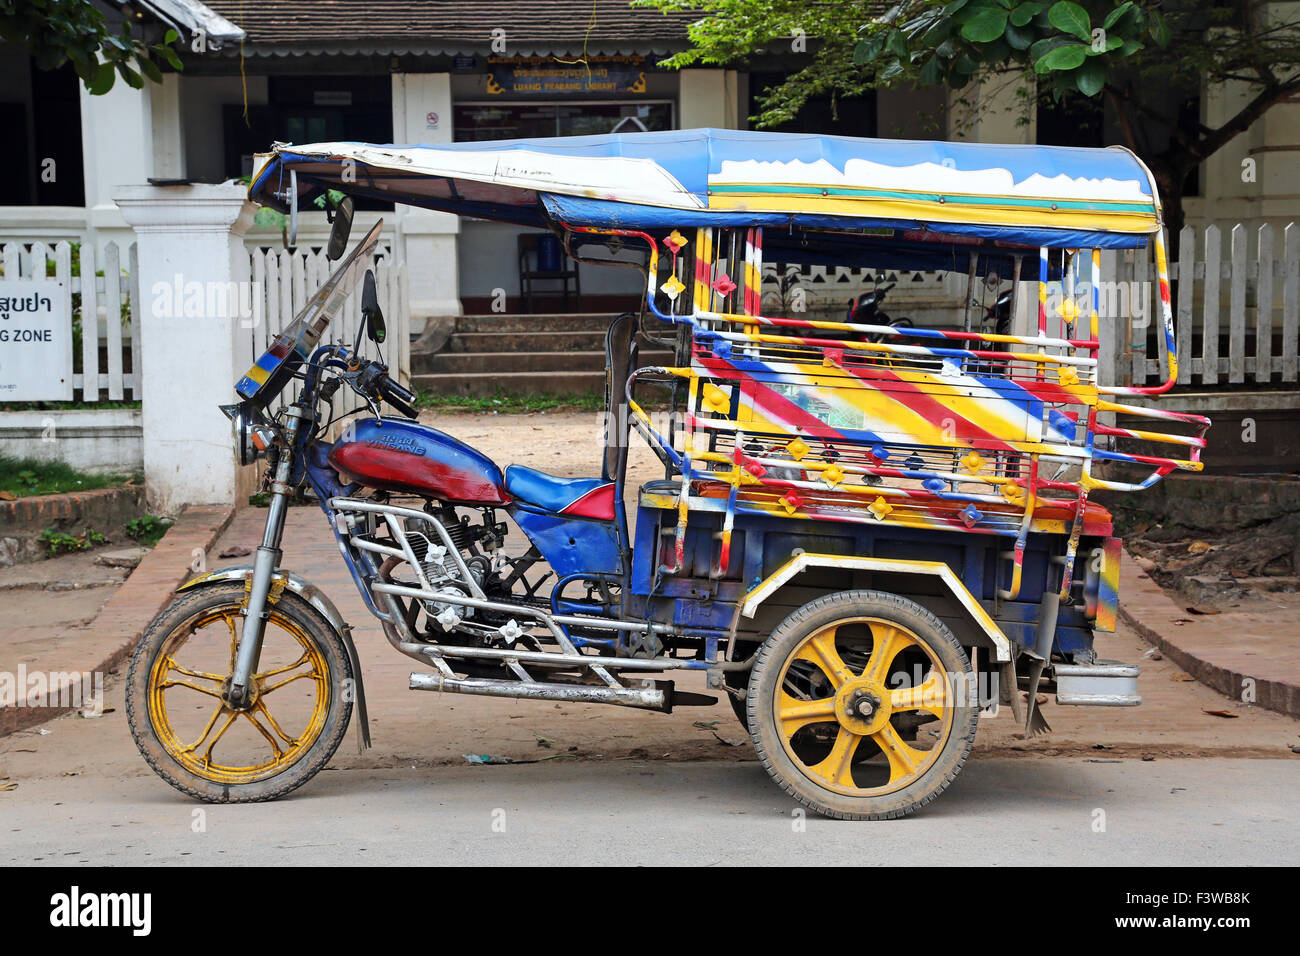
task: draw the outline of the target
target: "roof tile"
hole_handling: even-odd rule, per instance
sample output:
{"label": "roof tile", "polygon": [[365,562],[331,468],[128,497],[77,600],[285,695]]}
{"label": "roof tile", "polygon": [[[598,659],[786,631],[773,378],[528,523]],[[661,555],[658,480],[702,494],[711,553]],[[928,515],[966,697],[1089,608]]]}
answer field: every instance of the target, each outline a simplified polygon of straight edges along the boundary
{"label": "roof tile", "polygon": [[588,42],[607,46],[610,41],[680,45],[686,40],[686,29],[699,15],[684,13],[664,14],[654,10],[630,7],[628,0],[419,0],[205,0],[206,5],[244,30],[251,45],[288,45],[332,43],[364,43],[378,40],[431,41],[448,47],[487,48],[495,29],[505,29],[508,44],[581,45]]}

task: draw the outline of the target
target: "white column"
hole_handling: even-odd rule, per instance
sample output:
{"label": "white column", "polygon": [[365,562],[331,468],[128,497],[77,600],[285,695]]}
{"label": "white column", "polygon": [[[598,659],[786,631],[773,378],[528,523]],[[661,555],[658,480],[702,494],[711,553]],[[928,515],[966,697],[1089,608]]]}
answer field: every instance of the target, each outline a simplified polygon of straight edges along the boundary
{"label": "white column", "polygon": [[708,128],[734,129],[739,127],[739,83],[737,71],[716,69],[684,69],[678,72],[680,77],[678,126],[682,129]]}
{"label": "white column", "polygon": [[239,307],[230,290],[249,302],[249,260],[242,238],[256,211],[241,186],[196,185],[183,187],[117,186],[112,195],[137,239],[141,298],[143,452],[147,500],[153,513],[173,514],[190,503],[239,504],[254,488],[256,469],[239,467],[234,460],[230,426],[217,406],[235,401],[234,384],[253,362],[249,318],[238,316]]}
{"label": "white column", "polygon": [[[458,239],[460,224],[458,216],[409,206],[397,205],[397,234],[407,265],[412,333],[419,333],[430,316],[459,316],[461,308],[458,274]],[[430,144],[452,142],[452,105],[450,73],[393,74],[393,106],[394,142],[400,144]]]}
{"label": "white column", "polygon": [[150,96],[154,177],[160,179],[178,179],[187,175],[181,104],[181,75],[176,73],[163,74],[163,83],[152,86]]}
{"label": "white column", "polygon": [[133,89],[119,77],[109,93],[93,97],[82,87],[80,96],[85,195],[88,221],[100,250],[107,241],[116,241],[124,250],[134,236],[113,200],[114,189],[120,183],[145,181],[155,176],[154,159],[152,83],[146,83],[142,90]]}

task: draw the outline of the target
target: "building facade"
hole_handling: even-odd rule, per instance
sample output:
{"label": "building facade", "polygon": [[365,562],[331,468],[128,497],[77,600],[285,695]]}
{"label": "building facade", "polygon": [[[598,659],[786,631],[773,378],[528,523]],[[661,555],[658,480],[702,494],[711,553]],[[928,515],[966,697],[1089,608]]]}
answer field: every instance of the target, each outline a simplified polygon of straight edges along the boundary
{"label": "building facade", "polygon": [[[110,197],[115,187],[154,180],[217,183],[248,175],[255,154],[274,142],[360,141],[418,143],[701,127],[746,128],[758,93],[801,62],[795,53],[754,59],[747,70],[702,69],[662,70],[656,63],[685,45],[690,16],[630,8],[625,0],[547,0],[528,4],[482,0],[371,3],[352,0],[157,0],[112,6],[113,15],[133,17],[148,36],[174,27],[187,41],[183,70],[137,91],[120,82],[106,96],[90,97],[70,70],[43,74],[20,48],[0,48],[0,68],[8,95],[0,109],[22,137],[21,148],[8,151],[9,175],[0,179],[0,239],[129,243],[133,235]],[[1121,141],[1104,111],[1064,116],[1030,106],[1011,83],[992,81],[954,96],[943,90],[887,91],[845,103],[812,102],[791,129],[865,136],[1098,145]],[[408,268],[412,319],[465,312],[522,311],[519,227],[370,202],[358,217],[365,226],[382,215]],[[1300,103],[1284,103],[1206,164],[1186,205],[1189,225],[1213,220],[1284,223],[1300,217],[1293,162],[1300,145]],[[575,311],[610,311],[633,301],[639,284],[630,270],[583,268]],[[315,246],[328,231],[323,211],[301,216],[297,240]],[[1207,90],[1200,107],[1207,120],[1232,107],[1235,90]],[[277,223],[250,228],[247,244],[269,248],[284,241]],[[1239,175],[1244,160],[1254,158],[1259,169],[1252,178]]]}

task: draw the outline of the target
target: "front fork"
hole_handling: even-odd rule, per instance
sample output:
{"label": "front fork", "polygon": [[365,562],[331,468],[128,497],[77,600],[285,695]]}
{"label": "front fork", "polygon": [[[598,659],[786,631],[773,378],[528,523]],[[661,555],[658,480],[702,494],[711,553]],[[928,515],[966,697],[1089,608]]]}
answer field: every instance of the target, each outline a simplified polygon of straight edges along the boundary
{"label": "front fork", "polygon": [[283,450],[270,484],[270,498],[263,538],[254,558],[253,572],[249,580],[243,624],[226,700],[227,705],[235,709],[246,707],[251,701],[251,684],[259,659],[269,615],[267,603],[272,584],[282,556],[281,541],[291,492],[290,481],[297,435],[305,412],[298,405],[289,407]]}

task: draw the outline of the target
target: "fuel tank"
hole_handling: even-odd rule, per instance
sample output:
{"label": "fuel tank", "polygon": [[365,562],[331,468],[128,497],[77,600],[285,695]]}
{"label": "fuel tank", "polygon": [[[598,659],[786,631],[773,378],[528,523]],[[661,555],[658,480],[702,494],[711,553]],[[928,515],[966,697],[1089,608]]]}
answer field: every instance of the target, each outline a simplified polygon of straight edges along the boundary
{"label": "fuel tank", "polygon": [[498,466],[483,454],[456,438],[431,427],[408,421],[362,419],[328,452],[327,461],[347,481],[355,481],[372,488],[423,495],[450,503],[474,505],[509,503],[510,498],[504,493],[502,473]]}

